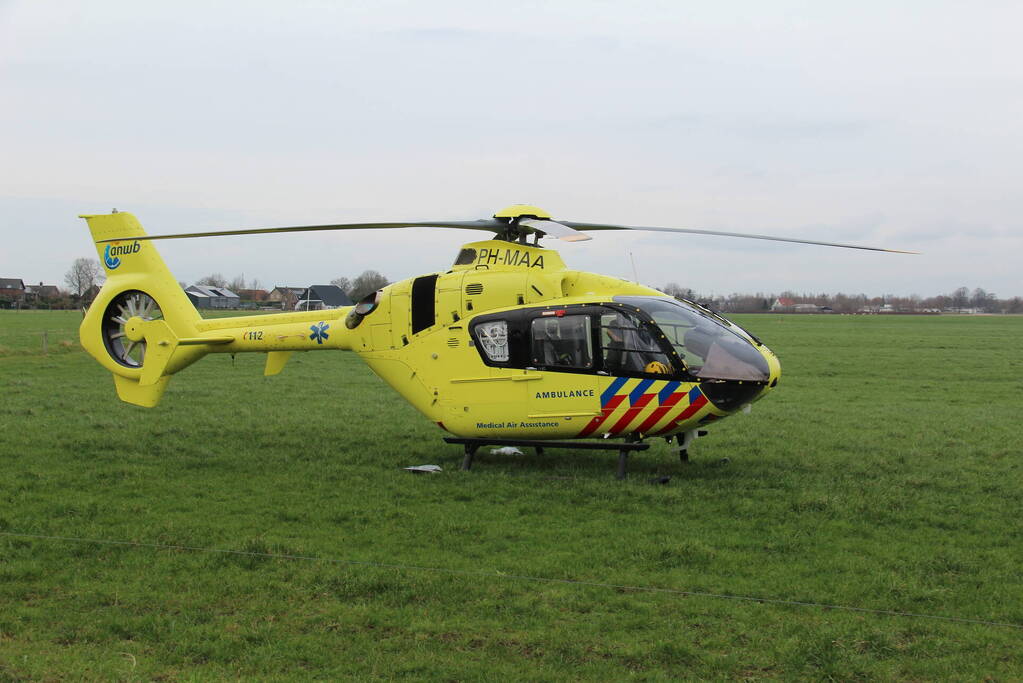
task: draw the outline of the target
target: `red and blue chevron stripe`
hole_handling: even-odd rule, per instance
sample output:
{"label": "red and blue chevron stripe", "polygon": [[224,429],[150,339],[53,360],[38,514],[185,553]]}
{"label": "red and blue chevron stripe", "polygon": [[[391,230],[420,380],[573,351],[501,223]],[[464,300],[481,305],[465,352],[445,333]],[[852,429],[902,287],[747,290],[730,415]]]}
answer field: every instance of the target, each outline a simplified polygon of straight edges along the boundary
{"label": "red and blue chevron stripe", "polygon": [[601,395],[601,413],[589,421],[576,437],[583,437],[598,433],[605,433],[615,435],[634,433],[649,435],[665,434],[677,429],[680,424],[694,415],[708,403],[698,385],[683,389],[681,382],[649,379],[634,380],[619,377],[615,379]]}

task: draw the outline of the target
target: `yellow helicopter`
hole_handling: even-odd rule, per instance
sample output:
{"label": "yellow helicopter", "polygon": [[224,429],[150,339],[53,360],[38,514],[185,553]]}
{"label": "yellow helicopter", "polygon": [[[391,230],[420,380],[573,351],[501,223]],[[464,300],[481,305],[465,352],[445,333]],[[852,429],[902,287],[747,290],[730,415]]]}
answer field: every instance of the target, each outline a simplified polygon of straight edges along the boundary
{"label": "yellow helicopter", "polygon": [[[557,252],[539,246],[539,239],[550,236],[569,242],[592,239],[583,231],[644,230],[717,235],[902,253],[898,250],[729,232],[557,221],[539,207],[515,204],[484,220],[371,223],[284,227],[148,236],[132,213],[84,215],[108,277],[80,325],[81,345],[112,374],[120,400],[149,408],[158,404],[171,376],[210,353],[266,353],[265,376],[279,374],[294,351],[345,350],[356,352],[384,381],[465,449],[463,469],[468,469],[479,446],[565,447],[618,450],[618,478],[624,477],[628,453],[649,447],[648,437],[676,438],[684,462],[690,445],[708,423],[747,408],[772,390],[780,378],[780,360],[758,338],[707,308],[622,279],[568,269]],[[463,245],[450,269],[399,281],[369,295],[353,306],[332,310],[202,319],[164,263],[152,240],[293,232],[414,227],[470,229],[494,233],[492,238]]]}

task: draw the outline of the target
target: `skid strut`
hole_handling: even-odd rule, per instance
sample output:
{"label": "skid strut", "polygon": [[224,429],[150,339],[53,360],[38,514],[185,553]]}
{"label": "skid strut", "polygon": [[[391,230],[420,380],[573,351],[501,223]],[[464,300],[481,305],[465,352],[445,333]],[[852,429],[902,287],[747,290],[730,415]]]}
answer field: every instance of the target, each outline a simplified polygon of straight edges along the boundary
{"label": "skid strut", "polygon": [[681,462],[684,464],[689,462],[689,458],[688,449],[692,442],[697,438],[706,436],[709,432],[702,430],[692,430],[682,433],[676,435],[676,439],[679,446],[678,454]]}
{"label": "skid strut", "polygon": [[473,459],[476,452],[480,446],[480,444],[476,444],[474,445],[466,443],[464,446],[465,452],[461,468],[463,470],[470,470],[471,468]]}
{"label": "skid strut", "polygon": [[619,454],[618,465],[616,474],[616,478],[621,480],[626,478],[627,461],[630,450],[634,450],[629,447],[635,445],[639,438],[633,435],[628,435],[623,443],[619,444]]}

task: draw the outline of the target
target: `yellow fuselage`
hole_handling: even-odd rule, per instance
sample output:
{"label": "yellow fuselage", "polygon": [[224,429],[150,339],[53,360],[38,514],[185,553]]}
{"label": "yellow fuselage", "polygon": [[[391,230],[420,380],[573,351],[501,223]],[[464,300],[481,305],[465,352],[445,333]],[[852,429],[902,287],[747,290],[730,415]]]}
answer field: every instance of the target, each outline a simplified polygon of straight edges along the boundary
{"label": "yellow fuselage", "polygon": [[[451,270],[394,283],[381,290],[370,313],[354,317],[353,308],[214,319],[199,318],[148,242],[123,257],[125,266],[108,267],[108,280],[82,325],[82,344],[114,375],[120,397],[128,402],[150,406],[157,403],[170,376],[208,353],[267,352],[266,375],[279,373],[292,351],[353,350],[385,381],[430,420],[454,435],[540,439],[594,437],[606,435],[670,436],[735,411],[739,406],[720,407],[707,398],[703,380],[681,375],[621,376],[603,372],[559,371],[541,367],[500,367],[488,362],[469,328],[478,316],[527,310],[541,316],[581,306],[600,306],[622,296],[665,297],[660,291],[615,278],[567,269],[556,251],[496,239],[465,244]],[[141,367],[128,367],[112,358],[101,336],[102,319],[116,295],[127,290],[144,292],[156,300],[164,312],[164,320],[131,319],[124,332],[147,343],[146,360]],[[773,353],[757,341],[756,350],[766,360],[770,377],[755,393],[758,398],[776,383],[781,368]],[[102,236],[104,220],[90,220],[95,235]]]}

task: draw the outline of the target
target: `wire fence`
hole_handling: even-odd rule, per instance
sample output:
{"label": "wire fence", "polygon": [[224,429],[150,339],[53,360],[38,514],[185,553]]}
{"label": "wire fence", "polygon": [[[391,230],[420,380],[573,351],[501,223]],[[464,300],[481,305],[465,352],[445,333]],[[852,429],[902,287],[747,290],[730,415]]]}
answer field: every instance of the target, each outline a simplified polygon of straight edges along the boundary
{"label": "wire fence", "polygon": [[20,331],[13,333],[6,333],[0,330],[0,357],[7,356],[41,356],[82,350],[76,333],[70,333],[66,330],[56,329],[41,329],[43,330]]}
{"label": "wire fence", "polygon": [[82,312],[77,310],[52,311],[40,310],[21,310],[19,311],[0,311],[0,357],[9,356],[34,356],[55,354],[81,350],[78,328],[82,320]]}
{"label": "wire fence", "polygon": [[616,584],[605,582],[513,574],[495,571],[471,570],[357,560],[319,556],[276,553],[120,540],[83,538],[11,532],[0,532],[1,537],[140,548],[254,557],[291,561],[298,561],[393,570],[401,572],[426,572],[514,581],[565,585],[621,591],[645,592],[679,596],[825,610],[852,612],[880,616],[931,620],[962,624],[1023,630],[1023,624],[977,618],[921,613],[768,597],[718,593],[651,586]]}

